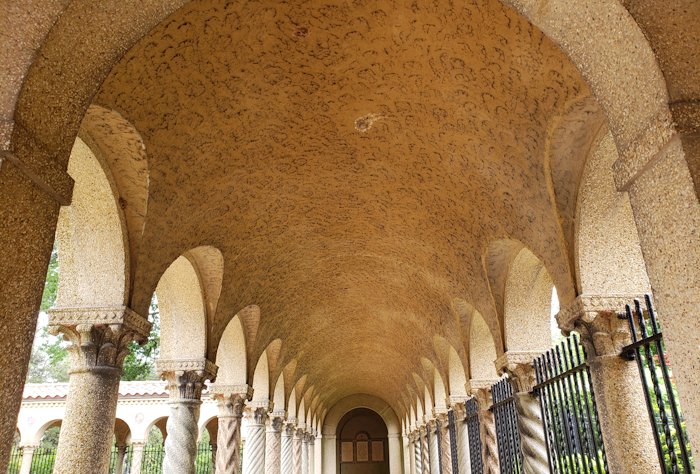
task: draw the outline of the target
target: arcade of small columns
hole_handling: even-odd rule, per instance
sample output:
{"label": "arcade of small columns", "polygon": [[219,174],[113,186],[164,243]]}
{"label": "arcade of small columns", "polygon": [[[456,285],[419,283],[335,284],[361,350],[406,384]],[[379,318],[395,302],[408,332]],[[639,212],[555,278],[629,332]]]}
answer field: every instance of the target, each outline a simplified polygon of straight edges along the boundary
{"label": "arcade of small columns", "polygon": [[[128,310],[118,313],[103,312],[91,325],[85,325],[85,314],[81,314],[81,324],[70,323],[75,312],[56,310],[51,313],[51,328],[71,336],[73,361],[65,417],[63,421],[55,469],[56,473],[74,473],[77,465],[102,473],[109,464],[121,362],[130,341],[144,339],[149,326],[145,319]],[[618,318],[615,310],[635,296],[617,296],[607,297],[580,297],[556,316],[563,331],[578,330],[587,348],[610,472],[655,472],[658,467],[652,435],[647,418],[640,381],[634,364],[621,358],[620,350],[629,339],[624,321]],[[295,418],[269,400],[254,399],[254,389],[248,385],[224,385],[213,383],[210,390],[218,408],[218,433],[216,441],[215,468],[217,473],[240,473],[243,464],[243,474],[305,474],[336,471],[335,432],[322,433],[325,412],[312,415],[310,411]],[[453,465],[459,466],[459,473],[471,472],[470,445],[465,406],[468,397],[474,397],[479,405],[480,449],[485,473],[500,473],[490,387],[498,380],[495,371],[492,379],[470,379],[459,396],[449,395],[442,399],[438,379],[432,388],[425,386],[425,406],[413,405],[400,427],[404,447],[399,454],[398,434],[390,434],[389,451],[391,473],[422,474],[434,473],[453,474]],[[198,421],[202,390],[207,382],[216,379],[217,365],[207,360],[161,360],[157,362],[158,371],[167,382],[170,404],[163,470],[169,473],[193,473],[198,435]],[[513,383],[523,458],[523,472],[536,474],[549,472],[539,401],[531,394],[535,379],[532,361],[540,352],[506,352],[494,361],[499,374],[508,374]],[[140,472],[143,444],[135,443],[131,473]],[[240,457],[242,416],[249,417],[243,463]],[[453,412],[455,423],[454,432],[449,429],[449,411]],[[456,434],[456,453],[451,450],[452,432]],[[30,455],[22,471],[28,472]]]}

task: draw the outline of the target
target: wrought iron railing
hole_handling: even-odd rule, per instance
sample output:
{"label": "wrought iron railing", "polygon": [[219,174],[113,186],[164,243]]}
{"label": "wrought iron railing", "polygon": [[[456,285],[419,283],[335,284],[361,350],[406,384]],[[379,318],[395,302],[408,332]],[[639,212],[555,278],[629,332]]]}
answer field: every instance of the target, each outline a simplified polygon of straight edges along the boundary
{"label": "wrought iron railing", "polygon": [[56,447],[39,447],[34,450],[30,470],[31,474],[52,474],[55,461],[56,451]]}
{"label": "wrought iron railing", "polygon": [[623,349],[623,357],[636,360],[644,390],[647,407],[650,417],[662,472],[687,474],[693,472],[693,463],[689,444],[676,394],[664,348],[662,332],[650,298],[647,294],[645,298],[645,310],[643,310],[640,301],[635,300],[633,309],[627,304],[625,313],[619,317],[627,319],[631,335],[632,343]]}
{"label": "wrought iron railing", "polygon": [[117,466],[119,461],[119,457],[118,448],[113,445],[110,458],[109,474],[115,474],[116,472],[120,472],[127,474],[131,472],[131,462],[133,450],[131,445],[126,446],[124,456],[122,461],[123,463],[121,471],[118,471]]}
{"label": "wrought iron railing", "polygon": [[481,450],[481,443],[479,417],[479,406],[477,400],[473,397],[466,401],[466,418],[469,442],[471,470],[472,474],[483,474],[483,464]]}
{"label": "wrought iron railing", "polygon": [[448,415],[448,424],[450,444],[451,460],[452,468],[452,472],[456,474],[459,472],[458,447],[457,446],[457,431],[456,420],[455,415],[453,410],[449,410]]}
{"label": "wrought iron railing", "polygon": [[505,377],[492,386],[492,393],[493,403],[491,410],[494,414],[496,429],[500,466],[502,474],[516,474],[521,472],[522,460],[522,456],[520,436],[517,424],[517,418],[512,386],[508,377]]}
{"label": "wrought iron railing", "polygon": [[584,348],[577,335],[573,334],[558,345],[535,360],[534,365],[537,384],[533,390],[540,400],[549,458],[550,471],[557,474],[590,473],[601,474],[608,473],[608,468],[589,369]]}
{"label": "wrought iron railing", "polygon": [[197,451],[197,455],[195,465],[195,474],[211,474],[213,467],[213,452],[212,445],[207,442],[202,442],[198,444]]}
{"label": "wrought iron railing", "polygon": [[153,444],[146,444],[143,449],[143,454],[141,468],[141,474],[163,474],[163,470],[162,468],[165,451],[162,444],[151,443]]}
{"label": "wrought iron railing", "polygon": [[8,465],[8,474],[19,474],[22,461],[23,452],[21,448],[17,446],[13,446],[11,450]]}

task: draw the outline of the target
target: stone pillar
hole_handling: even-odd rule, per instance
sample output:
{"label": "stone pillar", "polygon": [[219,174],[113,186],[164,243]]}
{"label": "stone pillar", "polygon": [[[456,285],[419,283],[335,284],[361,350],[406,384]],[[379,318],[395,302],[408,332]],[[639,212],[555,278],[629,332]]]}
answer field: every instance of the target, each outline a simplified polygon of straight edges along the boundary
{"label": "stone pillar", "polygon": [[410,432],[407,436],[408,441],[408,445],[406,453],[406,466],[408,466],[407,471],[410,474],[416,474],[415,467],[416,463],[415,462],[415,439],[414,432]]}
{"label": "stone pillar", "polygon": [[492,401],[491,387],[495,381],[485,380],[470,380],[470,391],[477,400],[479,407],[479,417],[482,453],[482,460],[484,468],[483,474],[500,474],[500,469],[498,453],[496,429],[494,416],[490,409]]}
{"label": "stone pillar", "polygon": [[115,463],[115,474],[123,474],[124,468],[124,463],[126,452],[127,445],[116,446],[117,452]]}
{"label": "stone pillar", "polygon": [[421,437],[420,432],[417,428],[412,432],[413,442],[413,474],[422,474],[422,466],[421,443]]}
{"label": "stone pillar", "polygon": [[630,342],[630,335],[627,321],[619,319],[616,313],[635,297],[614,296],[609,297],[579,296],[556,316],[559,325],[565,333],[575,330],[580,334],[587,353],[593,387],[609,468],[612,473],[635,473],[660,471],[651,424],[645,401],[642,383],[636,363],[620,357],[621,349]]}
{"label": "stone pillar", "polygon": [[143,453],[145,442],[143,441],[132,441],[132,454],[131,465],[129,473],[132,474],[141,474],[141,467],[143,459]]}
{"label": "stone pillar", "polygon": [[309,474],[314,474],[315,462],[314,464],[315,446],[315,442],[316,436],[312,433],[308,433],[308,470]]}
{"label": "stone pillar", "polygon": [[284,426],[281,438],[281,474],[293,474],[294,470],[293,455],[293,443],[295,428],[293,421],[289,420]]}
{"label": "stone pillar", "polygon": [[65,415],[61,429],[54,471],[58,474],[69,473],[73,474],[103,472],[108,470],[113,440],[117,400],[123,360],[127,354],[129,343],[134,340],[145,343],[151,326],[146,319],[125,307],[119,308],[57,309],[50,311],[49,330],[54,334],[61,333],[70,343],[69,349],[71,364]]}
{"label": "stone pillar", "polygon": [[269,407],[269,401],[253,401],[247,408],[245,412],[246,419],[248,420],[248,429],[244,453],[243,474],[265,474],[266,429]]}
{"label": "stone pillar", "polygon": [[427,422],[427,430],[429,458],[429,468],[431,474],[440,473],[440,449],[438,437],[438,422],[434,419],[432,419]]}
{"label": "stone pillar", "polygon": [[3,227],[0,233],[0,248],[7,250],[0,263],[0,330],[6,350],[0,351],[0,373],[4,382],[0,385],[0,398],[2,405],[0,412],[0,472],[6,472],[15,432],[37,321],[60,205],[70,205],[73,181],[64,169],[47,153],[34,153],[30,160],[23,160],[15,154],[3,148],[10,143],[3,143],[0,150],[0,218]]}
{"label": "stone pillar", "polygon": [[170,414],[168,418],[166,427],[168,435],[165,440],[165,455],[163,463],[163,472],[183,474],[194,474],[197,451],[198,425],[199,412],[201,404],[201,394],[207,380],[214,380],[217,368],[214,364],[205,359],[193,359],[191,360],[158,360],[156,364],[161,377],[167,381],[167,387],[170,397]]}
{"label": "stone pillar", "polygon": [[266,474],[281,474],[281,434],[285,413],[283,412],[273,412],[270,416],[266,436],[266,445],[265,468]]}
{"label": "stone pillar", "polygon": [[212,387],[213,397],[217,401],[218,411],[217,449],[216,458],[216,473],[221,474],[240,474],[241,461],[240,457],[241,435],[241,424],[244,402],[252,397],[253,391],[251,387],[247,385],[233,386],[216,384]]}
{"label": "stone pillar", "polygon": [[[697,316],[697,310],[700,306],[700,236],[700,203],[698,199],[698,188],[700,181],[700,142],[697,138],[700,128],[697,102],[687,101],[672,105],[673,117],[661,116],[628,146],[620,151],[620,156],[613,169],[618,190],[628,192],[649,280],[653,289],[655,305],[661,320],[668,354],[672,363],[674,376],[691,444],[700,445],[700,393],[697,389],[697,375],[700,346],[697,339],[700,332],[700,320]],[[696,173],[694,186],[692,170]]]}
{"label": "stone pillar", "polygon": [[422,474],[430,474],[430,457],[428,437],[428,429],[426,425],[422,425],[424,426],[419,427],[420,443],[421,451],[421,462],[420,462]]}
{"label": "stone pillar", "polygon": [[314,474],[323,474],[323,437],[321,431],[319,430],[316,435],[314,447]]}
{"label": "stone pillar", "polygon": [[304,432],[302,436],[302,458],[301,462],[302,468],[301,467],[302,474],[309,474],[309,448],[308,444],[309,440],[308,433]]}
{"label": "stone pillar", "polygon": [[22,460],[20,468],[19,474],[31,474],[31,467],[34,451],[38,446],[29,445],[27,446],[22,446]]}
{"label": "stone pillar", "polygon": [[447,412],[436,413],[436,432],[439,432],[439,445],[440,457],[439,455],[440,471],[441,474],[452,474],[452,464],[451,445],[450,447],[451,439],[449,429],[449,417]]}
{"label": "stone pillar", "polygon": [[302,474],[302,453],[303,449],[302,442],[304,432],[302,428],[297,427],[294,433],[293,444],[293,474]]}
{"label": "stone pillar", "polygon": [[536,384],[533,360],[541,354],[530,352],[509,352],[505,353],[496,360],[496,368],[499,373],[507,373],[513,386],[518,429],[520,435],[523,458],[522,473],[527,474],[540,474],[550,472],[543,420],[539,399],[531,392]]}
{"label": "stone pillar", "polygon": [[452,401],[452,406],[455,418],[455,429],[457,437],[457,444],[458,474],[471,474],[471,464],[469,450],[469,443],[468,426],[466,420],[466,401],[462,399]]}

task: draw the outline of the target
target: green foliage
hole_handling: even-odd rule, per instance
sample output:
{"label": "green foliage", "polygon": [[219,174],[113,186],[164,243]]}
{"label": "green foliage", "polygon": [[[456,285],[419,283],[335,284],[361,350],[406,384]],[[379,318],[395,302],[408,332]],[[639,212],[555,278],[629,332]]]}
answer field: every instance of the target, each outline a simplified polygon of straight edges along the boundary
{"label": "green foliage", "polygon": [[153,380],[157,379],[154,362],[159,353],[160,339],[160,321],[157,300],[154,294],[149,311],[149,319],[153,325],[147,342],[142,347],[133,341],[130,345],[130,350],[124,361],[124,366],[122,379],[127,381],[140,380]]}

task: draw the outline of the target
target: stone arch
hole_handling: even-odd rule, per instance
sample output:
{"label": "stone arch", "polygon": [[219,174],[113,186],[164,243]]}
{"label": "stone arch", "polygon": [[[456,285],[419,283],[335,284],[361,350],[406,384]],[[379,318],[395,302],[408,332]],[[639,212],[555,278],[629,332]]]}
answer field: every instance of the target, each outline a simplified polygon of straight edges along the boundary
{"label": "stone arch", "polygon": [[273,389],[273,394],[272,398],[274,411],[279,412],[283,411],[287,409],[285,401],[285,389],[284,376],[281,372]]}
{"label": "stone arch", "polygon": [[116,418],[115,423],[114,430],[115,442],[117,446],[125,446],[129,444],[131,437],[131,431],[130,427],[127,422],[120,418]]}
{"label": "stone arch", "polygon": [[[184,256],[180,256],[170,265],[161,277],[156,290],[160,314],[161,326],[161,346],[160,359],[200,359],[206,356],[207,328],[205,300],[198,272],[189,259]],[[187,334],[186,338],[182,338],[182,334]]]}
{"label": "stone arch", "polygon": [[449,358],[448,362],[449,372],[449,397],[465,397],[468,395],[466,390],[468,367],[466,371],[461,359],[454,347],[450,346],[449,351]]}
{"label": "stone arch", "polygon": [[474,311],[470,329],[469,357],[470,363],[470,378],[473,380],[486,380],[491,381],[498,378],[494,364],[497,354],[496,347],[489,328],[480,313]]}
{"label": "stone arch", "polygon": [[297,411],[296,394],[295,390],[291,390],[289,397],[287,401],[287,418],[290,420],[297,420]]}
{"label": "stone arch", "polygon": [[216,363],[219,368],[217,374],[217,384],[224,385],[242,385],[247,384],[247,358],[246,341],[239,317],[235,316],[228,324],[225,329],[219,342],[216,358]]}
{"label": "stone arch", "polygon": [[617,191],[612,172],[612,166],[618,156],[612,136],[606,127],[601,127],[590,149],[583,172],[576,210],[575,243],[577,285],[580,294],[603,295],[632,295],[650,292],[651,288],[648,278],[628,194]]}
{"label": "stone arch", "polygon": [[128,240],[124,228],[120,209],[108,175],[109,171],[104,169],[91,149],[82,139],[76,138],[68,164],[68,172],[75,182],[71,205],[62,207],[59,213],[56,237],[61,274],[56,302],[56,308],[88,308],[121,307],[128,302],[129,277]]}
{"label": "stone arch", "polygon": [[442,377],[437,369],[435,369],[433,375],[434,396],[434,400],[435,408],[441,410],[447,409],[448,401],[448,390],[446,385]]}
{"label": "stone arch", "polygon": [[145,225],[149,192],[149,178],[148,159],[143,139],[137,129],[118,112],[93,104],[88,109],[82,121],[78,136],[89,146],[104,169],[109,171],[107,175],[118,203],[128,242],[128,278],[130,295],[133,286],[135,269]]}
{"label": "stone arch", "polygon": [[164,416],[161,416],[154,419],[149,423],[144,431],[145,436],[145,440],[148,440],[149,434],[154,428],[159,430],[164,442],[167,437],[167,423],[168,415]]}
{"label": "stone arch", "polygon": [[35,446],[39,445],[46,431],[51,428],[56,427],[61,427],[63,419],[53,419],[46,422],[39,427],[34,433],[31,439],[29,444]]}
{"label": "stone arch", "polygon": [[252,382],[253,391],[253,401],[270,401],[270,373],[267,354],[265,350],[258,360],[255,369]]}
{"label": "stone arch", "polygon": [[552,280],[542,261],[527,248],[523,248],[518,251],[509,267],[504,292],[504,338],[506,351],[533,352],[542,352],[551,347],[551,324]]}
{"label": "stone arch", "polygon": [[200,420],[198,433],[199,431],[198,441],[202,442],[201,441],[203,435],[206,430],[209,436],[210,444],[215,445],[217,441],[218,431],[218,416],[212,416],[202,421]]}
{"label": "stone arch", "polygon": [[345,414],[358,407],[367,408],[377,413],[384,421],[387,428],[389,444],[389,462],[391,474],[398,474],[403,472],[401,437],[401,424],[396,414],[389,404],[379,398],[365,394],[357,394],[343,398],[330,408],[324,419],[322,430],[323,440],[323,473],[328,474],[337,473],[336,458],[336,435],[339,422]]}
{"label": "stone arch", "polygon": [[207,321],[212,321],[216,313],[219,298],[221,293],[224,268],[224,259],[220,250],[211,246],[200,246],[187,251],[183,254],[191,263],[198,275],[201,289],[205,303],[205,310]]}

